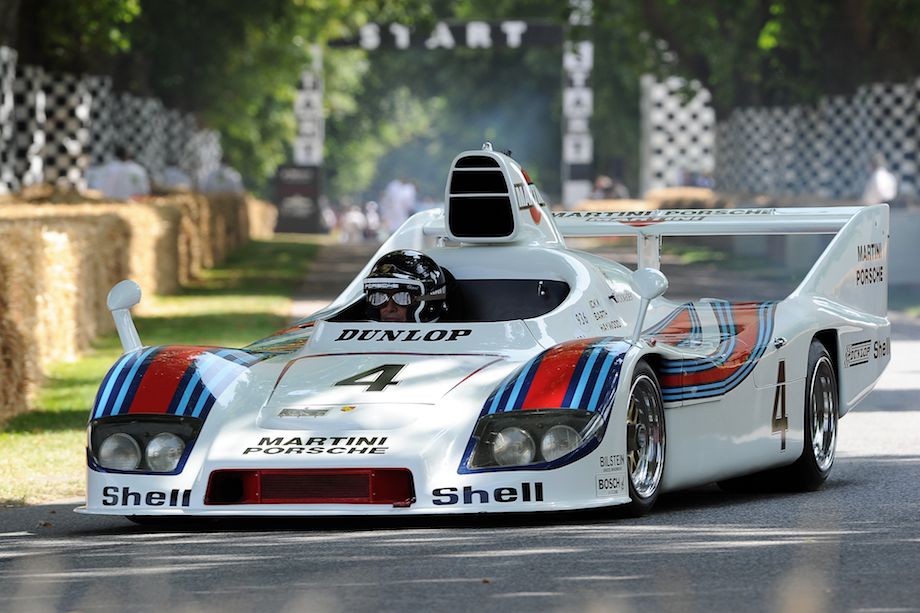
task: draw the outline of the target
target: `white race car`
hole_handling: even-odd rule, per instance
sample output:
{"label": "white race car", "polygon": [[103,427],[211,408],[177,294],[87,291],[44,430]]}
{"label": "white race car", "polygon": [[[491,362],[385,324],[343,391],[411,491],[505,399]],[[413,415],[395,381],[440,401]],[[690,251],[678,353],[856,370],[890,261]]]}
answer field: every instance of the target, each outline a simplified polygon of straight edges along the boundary
{"label": "white race car", "polygon": [[[802,490],[818,488],[834,462],[838,420],[870,392],[890,359],[887,289],[888,207],[550,213],[536,187],[514,159],[486,148],[457,155],[449,171],[444,210],[421,212],[402,225],[345,291],[324,310],[286,330],[241,349],[183,346],[143,347],[128,312],[141,296],[130,280],[115,286],[108,297],[125,351],[102,382],[89,422],[86,513],[124,515],[139,520],[157,516],[283,515],[392,515],[550,511],[618,506],[632,516],[648,512],[660,493],[716,481],[732,486],[771,483]],[[662,298],[668,282],[657,269],[662,235],[826,233],[837,234],[797,289],[782,301],[735,302],[706,298],[680,304]],[[407,323],[369,321],[365,279],[380,256],[399,250],[419,250],[434,260],[451,278],[438,320]],[[615,262],[566,248],[564,236],[637,236],[640,265],[636,273]]]}

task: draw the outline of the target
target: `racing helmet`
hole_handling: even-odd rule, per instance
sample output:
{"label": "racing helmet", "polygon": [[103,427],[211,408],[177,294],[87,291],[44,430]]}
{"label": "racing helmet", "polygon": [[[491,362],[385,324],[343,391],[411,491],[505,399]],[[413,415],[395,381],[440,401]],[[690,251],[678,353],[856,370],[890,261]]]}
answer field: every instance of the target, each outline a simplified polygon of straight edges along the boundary
{"label": "racing helmet", "polygon": [[407,321],[421,323],[434,322],[447,311],[446,296],[447,277],[442,269],[432,258],[416,250],[397,250],[386,254],[377,261],[364,281],[367,317],[373,320],[380,320],[380,310],[391,298],[397,305],[407,307]]}

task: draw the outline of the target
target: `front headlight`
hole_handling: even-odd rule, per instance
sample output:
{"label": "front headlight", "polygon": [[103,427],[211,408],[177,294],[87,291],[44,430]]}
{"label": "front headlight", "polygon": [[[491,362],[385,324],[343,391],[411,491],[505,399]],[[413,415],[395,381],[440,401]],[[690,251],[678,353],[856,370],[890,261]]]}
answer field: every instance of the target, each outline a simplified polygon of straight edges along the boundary
{"label": "front headlight", "polygon": [[201,419],[183,416],[165,415],[132,415],[106,416],[92,421],[89,426],[90,468],[115,471],[145,473],[174,473],[181,471],[203,423]]}
{"label": "front headlight", "polygon": [[129,435],[122,433],[116,433],[104,439],[98,451],[98,462],[105,468],[128,471],[135,470],[139,465],[142,458],[140,447],[135,439]]}
{"label": "front headlight", "polygon": [[159,472],[171,472],[176,468],[181,458],[186,445],[183,440],[174,434],[166,432],[162,432],[153,437],[147,445],[145,454],[148,466],[151,470]]}
{"label": "front headlight", "polygon": [[581,435],[571,426],[559,424],[549,428],[543,438],[541,444],[541,451],[545,460],[550,461],[554,460],[567,454],[576,449],[580,444],[582,440]]}
{"label": "front headlight", "polygon": [[600,439],[604,418],[602,414],[581,410],[544,409],[490,414],[482,416],[474,431],[472,444],[464,458],[464,463],[460,470],[486,470],[490,468],[518,467],[523,468],[541,468],[567,457],[575,460],[576,451],[594,447]]}
{"label": "front headlight", "polygon": [[498,464],[503,466],[528,464],[532,462],[536,451],[533,438],[525,431],[517,427],[509,427],[498,432],[492,443],[493,457]]}

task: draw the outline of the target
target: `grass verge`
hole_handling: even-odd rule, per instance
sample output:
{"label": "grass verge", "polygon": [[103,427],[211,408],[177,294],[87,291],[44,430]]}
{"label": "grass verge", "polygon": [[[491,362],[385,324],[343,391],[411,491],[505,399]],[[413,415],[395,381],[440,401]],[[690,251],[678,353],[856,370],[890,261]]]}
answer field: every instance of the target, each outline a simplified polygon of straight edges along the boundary
{"label": "grass verge", "polygon": [[[145,298],[142,311],[134,319],[143,343],[147,345],[170,344],[194,344],[240,347],[283,327],[286,322],[292,294],[302,281],[318,246],[311,237],[298,238],[289,235],[272,241],[254,241],[235,252],[224,265],[204,272],[201,279],[177,295]],[[30,504],[83,495],[85,484],[85,433],[86,421],[100,381],[121,353],[121,346],[115,333],[98,338],[89,352],[75,362],[57,364],[52,367],[31,411],[12,418],[0,428],[0,505]]]}

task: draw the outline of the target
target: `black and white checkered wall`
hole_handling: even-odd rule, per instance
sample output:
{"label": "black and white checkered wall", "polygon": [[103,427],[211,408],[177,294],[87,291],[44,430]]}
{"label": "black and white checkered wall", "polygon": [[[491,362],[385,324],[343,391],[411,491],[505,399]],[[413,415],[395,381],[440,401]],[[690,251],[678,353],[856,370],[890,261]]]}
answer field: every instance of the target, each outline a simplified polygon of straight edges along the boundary
{"label": "black and white checkered wall", "polygon": [[44,178],[43,165],[43,157],[45,142],[46,97],[43,90],[44,72],[40,67],[24,66],[17,69],[13,85],[14,106],[13,113],[13,165],[15,176],[14,190],[43,182]]}
{"label": "black and white checkered wall", "polygon": [[17,52],[10,48],[0,46],[0,194],[5,194],[16,189],[17,183],[14,162],[14,145],[13,140],[15,120],[14,115],[14,95],[13,91],[17,59]]}
{"label": "black and white checkered wall", "polygon": [[[715,115],[710,105],[710,93],[697,83],[690,83],[678,78],[671,78],[661,81],[650,75],[644,75],[641,80],[641,97],[640,106],[642,119],[640,145],[641,167],[640,186],[643,193],[651,189],[680,185],[684,183],[689,173],[710,175],[714,168]],[[681,92],[689,88],[691,95],[688,101]]]}
{"label": "black and white checkered wall", "polygon": [[61,73],[44,73],[42,91],[45,97],[46,110],[43,130],[45,134],[45,144],[42,152],[43,172],[43,181],[65,189],[82,189],[86,187],[84,178],[89,162],[90,125],[92,101],[92,96],[82,77]]}
{"label": "black and white checkered wall", "polygon": [[781,107],[769,109],[738,109],[717,126],[716,186],[721,190],[784,195],[816,195],[828,198],[853,200],[859,198],[870,175],[873,155],[880,154],[886,159],[889,170],[899,179],[899,195],[916,198],[920,185],[918,150],[920,146],[920,78],[912,83],[874,84],[860,87],[854,95],[826,97],[814,107]]}
{"label": "black and white checkered wall", "polygon": [[168,162],[176,162],[190,174],[207,174],[218,166],[222,155],[219,133],[212,130],[198,130],[193,115],[166,109],[160,100],[115,93],[109,77],[46,72],[36,66],[17,66],[17,53],[11,49],[0,46],[0,193],[6,193],[45,182],[66,189],[84,189],[87,167],[102,164],[113,157],[116,146],[125,146],[138,162],[145,166],[152,177],[159,177]]}

